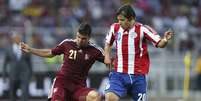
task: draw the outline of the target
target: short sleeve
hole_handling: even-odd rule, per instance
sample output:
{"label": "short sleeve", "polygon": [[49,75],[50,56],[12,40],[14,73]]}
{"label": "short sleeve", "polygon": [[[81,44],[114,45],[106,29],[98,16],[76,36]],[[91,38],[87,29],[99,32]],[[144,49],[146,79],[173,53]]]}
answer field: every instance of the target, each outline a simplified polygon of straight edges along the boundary
{"label": "short sleeve", "polygon": [[56,47],[51,49],[52,56],[53,55],[59,55],[64,53],[64,43],[66,42],[62,41],[61,43],[56,46]]}
{"label": "short sleeve", "polygon": [[158,46],[156,45],[160,42],[161,38],[155,30],[149,26],[145,25],[142,27],[142,29],[143,33],[146,38],[147,39],[152,42],[154,46]]}
{"label": "short sleeve", "polygon": [[96,55],[97,53],[96,58],[96,60],[102,62],[104,62],[104,58],[103,49],[102,48],[98,48],[97,51]]}
{"label": "short sleeve", "polygon": [[105,40],[106,43],[112,45],[115,39],[114,30],[114,24],[112,25],[111,26],[108,33],[107,34]]}

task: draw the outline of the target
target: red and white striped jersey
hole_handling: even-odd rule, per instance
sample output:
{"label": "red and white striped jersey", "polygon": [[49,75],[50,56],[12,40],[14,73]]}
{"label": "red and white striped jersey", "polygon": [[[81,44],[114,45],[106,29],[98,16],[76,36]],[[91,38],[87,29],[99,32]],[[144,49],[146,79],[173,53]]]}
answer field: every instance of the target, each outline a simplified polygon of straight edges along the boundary
{"label": "red and white striped jersey", "polygon": [[147,46],[147,40],[151,41],[154,45],[155,46],[158,44],[161,39],[160,37],[155,30],[150,27],[146,25],[141,25],[143,24],[139,23],[136,22],[131,29],[127,30],[125,30],[121,27],[119,23],[114,23],[111,27],[106,37],[106,43],[112,45],[115,40],[116,46],[115,45],[116,49],[115,63],[114,67],[116,72],[126,73],[131,74],[147,74],[149,71],[149,64],[150,64]]}

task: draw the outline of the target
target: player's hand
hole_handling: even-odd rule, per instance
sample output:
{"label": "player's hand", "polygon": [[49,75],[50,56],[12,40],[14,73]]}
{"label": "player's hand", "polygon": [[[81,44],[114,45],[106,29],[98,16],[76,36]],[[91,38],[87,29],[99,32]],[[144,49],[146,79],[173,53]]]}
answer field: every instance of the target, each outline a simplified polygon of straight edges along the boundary
{"label": "player's hand", "polygon": [[110,71],[112,68],[112,62],[110,58],[105,57],[104,62],[109,69]]}
{"label": "player's hand", "polygon": [[171,39],[173,37],[174,33],[172,29],[170,29],[166,31],[164,35],[164,37],[167,41]]}
{"label": "player's hand", "polygon": [[30,52],[30,49],[29,45],[25,44],[24,42],[20,42],[20,47],[22,51],[26,52]]}

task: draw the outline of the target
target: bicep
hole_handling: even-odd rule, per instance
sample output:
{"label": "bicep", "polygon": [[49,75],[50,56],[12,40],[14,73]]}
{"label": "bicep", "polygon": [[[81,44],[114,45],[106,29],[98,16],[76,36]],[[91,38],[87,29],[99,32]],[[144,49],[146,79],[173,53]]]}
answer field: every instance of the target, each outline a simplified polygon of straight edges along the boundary
{"label": "bicep", "polygon": [[63,52],[64,54],[64,46],[62,45],[57,45],[55,48],[51,49],[49,53],[51,55],[49,56],[61,55]]}
{"label": "bicep", "polygon": [[156,45],[160,42],[161,38],[155,30],[148,26],[144,27],[142,27],[142,31],[144,31],[142,33],[147,40],[151,41],[154,46],[158,46]]}
{"label": "bicep", "polygon": [[112,26],[107,34],[105,38],[105,43],[112,45],[115,39],[114,32],[114,27]]}

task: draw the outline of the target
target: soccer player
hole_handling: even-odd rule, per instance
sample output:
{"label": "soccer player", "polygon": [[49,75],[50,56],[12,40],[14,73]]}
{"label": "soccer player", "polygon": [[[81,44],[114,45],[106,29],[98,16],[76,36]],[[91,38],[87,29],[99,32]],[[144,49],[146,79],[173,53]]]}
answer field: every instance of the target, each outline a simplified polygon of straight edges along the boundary
{"label": "soccer player", "polygon": [[64,54],[64,61],[61,67],[56,76],[56,78],[53,84],[53,87],[52,92],[50,95],[51,101],[99,101],[100,99],[100,94],[95,90],[91,88],[87,88],[86,85],[86,81],[88,74],[88,72],[92,65],[96,60],[103,62],[104,60],[104,56],[101,50],[95,45],[88,40],[90,40],[91,32],[91,27],[90,25],[86,23],[82,23],[79,27],[75,39],[66,39],[62,41],[59,45],[52,49],[36,49],[31,47],[24,43],[21,43],[21,47],[23,51],[27,52],[43,57],[52,57],[56,55]]}
{"label": "soccer player", "polygon": [[116,53],[114,65],[114,70],[110,72],[109,78],[109,82],[106,88],[106,93],[105,95],[106,101],[117,101],[121,98],[129,94],[131,95],[134,101],[145,101],[146,91],[146,74],[148,74],[149,68],[149,59],[147,45],[147,41],[151,41],[152,42],[154,46],[161,48],[165,47],[170,39],[171,39],[173,35],[173,31],[167,31],[164,33],[164,37],[161,38],[154,29],[147,25],[144,25],[140,23],[135,21],[135,17],[136,17],[135,13],[133,9],[130,5],[124,5],[118,9],[117,12],[117,17],[118,23],[115,23],[111,25],[109,32],[106,37],[105,52],[105,57],[104,61],[107,65],[111,65],[111,59],[110,54],[111,48],[114,41],[116,43],[115,50],[116,48]]}

